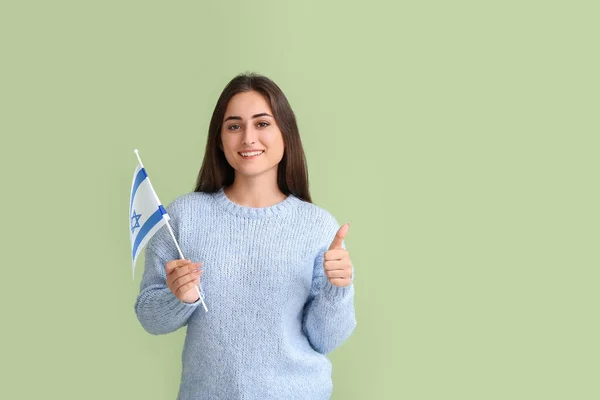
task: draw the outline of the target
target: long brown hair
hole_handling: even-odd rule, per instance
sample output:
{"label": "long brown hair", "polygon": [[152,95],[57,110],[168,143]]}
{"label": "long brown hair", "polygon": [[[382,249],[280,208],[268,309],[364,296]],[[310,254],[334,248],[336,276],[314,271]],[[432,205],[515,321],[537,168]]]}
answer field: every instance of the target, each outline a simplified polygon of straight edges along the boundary
{"label": "long brown hair", "polygon": [[242,92],[255,91],[264,96],[271,108],[275,120],[282,134],[284,145],[284,156],[278,165],[277,182],[279,188],[286,196],[291,194],[305,201],[312,203],[308,185],[308,172],[305,155],[300,137],[299,131],[294,113],[286,97],[282,91],[273,81],[266,77],[255,73],[242,73],[233,78],[223,90],[217,102],[210,122],[204,158],[197,179],[195,192],[203,192],[214,193],[234,182],[234,170],[229,164],[222,149],[221,134],[222,121],[229,101],[234,95]]}

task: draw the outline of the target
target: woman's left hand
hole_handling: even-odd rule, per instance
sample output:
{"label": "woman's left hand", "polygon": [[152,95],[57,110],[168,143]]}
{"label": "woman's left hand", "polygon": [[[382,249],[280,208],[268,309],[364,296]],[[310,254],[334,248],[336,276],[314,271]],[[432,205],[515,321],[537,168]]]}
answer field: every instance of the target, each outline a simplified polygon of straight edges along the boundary
{"label": "woman's left hand", "polygon": [[349,229],[349,223],[345,223],[338,231],[329,248],[325,253],[323,265],[325,273],[328,278],[330,283],[339,287],[344,287],[350,285],[352,276],[352,263],[348,251],[342,248],[342,242]]}

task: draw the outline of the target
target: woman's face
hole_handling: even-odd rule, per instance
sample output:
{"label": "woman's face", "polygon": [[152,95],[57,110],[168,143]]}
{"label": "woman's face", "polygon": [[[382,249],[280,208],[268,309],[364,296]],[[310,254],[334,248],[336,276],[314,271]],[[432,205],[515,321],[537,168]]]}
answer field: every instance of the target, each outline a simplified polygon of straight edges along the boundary
{"label": "woman's face", "polygon": [[[225,156],[228,162],[236,171],[236,175],[255,176],[266,174],[273,174],[273,180],[277,180],[277,167],[284,154],[284,143],[282,134],[277,125],[270,107],[265,98],[256,91],[237,93],[230,100],[227,106],[221,130],[221,137]],[[245,156],[241,154],[255,150],[262,152],[258,155]]]}

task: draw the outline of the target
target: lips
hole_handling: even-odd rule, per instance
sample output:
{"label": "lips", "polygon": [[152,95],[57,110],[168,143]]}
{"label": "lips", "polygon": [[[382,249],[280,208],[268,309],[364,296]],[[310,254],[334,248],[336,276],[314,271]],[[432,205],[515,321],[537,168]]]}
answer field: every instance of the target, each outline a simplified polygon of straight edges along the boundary
{"label": "lips", "polygon": [[[262,150],[261,153],[252,155],[253,156],[245,156],[240,152],[237,153],[244,159],[252,159],[256,158],[260,156],[264,153],[264,150]],[[246,153],[257,153],[255,152],[243,152]]]}

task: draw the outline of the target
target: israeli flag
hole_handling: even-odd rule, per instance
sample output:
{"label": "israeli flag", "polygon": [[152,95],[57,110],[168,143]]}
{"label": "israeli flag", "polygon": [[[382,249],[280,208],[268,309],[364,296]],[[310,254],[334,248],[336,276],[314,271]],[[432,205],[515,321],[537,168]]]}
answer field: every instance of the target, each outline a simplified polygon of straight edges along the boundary
{"label": "israeli flag", "polygon": [[134,279],[135,273],[135,264],[140,252],[150,239],[170,218],[166,211],[160,202],[151,184],[148,176],[142,164],[139,162],[134,172],[130,198],[130,236],[132,253],[132,273]]}

